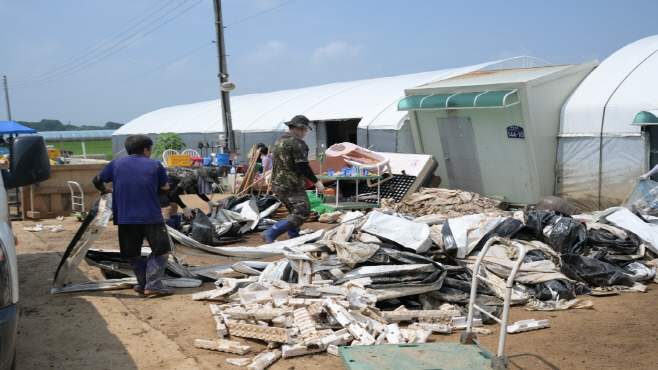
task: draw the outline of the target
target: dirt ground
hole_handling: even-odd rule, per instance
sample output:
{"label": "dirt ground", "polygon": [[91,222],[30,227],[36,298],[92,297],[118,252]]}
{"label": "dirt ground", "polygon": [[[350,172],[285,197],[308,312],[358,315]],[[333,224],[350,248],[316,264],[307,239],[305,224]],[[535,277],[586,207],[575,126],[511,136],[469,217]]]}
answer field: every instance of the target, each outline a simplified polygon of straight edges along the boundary
{"label": "dirt ground", "polygon": [[[50,294],[51,280],[64,252],[80,225],[72,216],[63,221],[53,219],[13,222],[14,231],[20,241],[17,247],[20,282],[20,312],[17,351],[19,369],[235,369],[239,367],[227,363],[226,358],[253,357],[266,347],[259,342],[240,338],[230,338],[252,346],[252,352],[241,356],[194,348],[194,339],[216,340],[215,326],[207,302],[193,301],[192,294],[215,288],[211,282],[197,288],[179,289],[171,296],[146,299],[129,289],[101,292]],[[551,328],[509,335],[506,350],[514,369],[658,369],[658,340],[656,307],[658,292],[655,285],[648,285],[648,293],[623,293],[615,296],[593,297],[594,309],[547,312],[530,312],[515,306],[510,313],[510,323],[524,319],[549,319]],[[344,368],[339,358],[326,353],[278,360],[270,369],[288,369],[328,370]],[[118,249],[117,228],[111,224],[100,236],[92,248]],[[103,279],[100,270],[81,262],[75,282]],[[33,227],[36,223],[65,226],[61,233],[24,231],[23,227]],[[480,335],[479,339],[492,351],[497,348],[499,330],[496,326],[486,326],[494,330],[494,335]],[[177,255],[186,262],[195,265],[226,263],[222,260]],[[449,335],[432,335],[430,342],[458,342],[460,331]],[[254,246],[262,244],[257,234],[250,234],[242,245]],[[208,206],[194,197],[185,196],[187,203],[205,210]],[[311,223],[304,226],[316,229],[325,228],[325,224]]]}

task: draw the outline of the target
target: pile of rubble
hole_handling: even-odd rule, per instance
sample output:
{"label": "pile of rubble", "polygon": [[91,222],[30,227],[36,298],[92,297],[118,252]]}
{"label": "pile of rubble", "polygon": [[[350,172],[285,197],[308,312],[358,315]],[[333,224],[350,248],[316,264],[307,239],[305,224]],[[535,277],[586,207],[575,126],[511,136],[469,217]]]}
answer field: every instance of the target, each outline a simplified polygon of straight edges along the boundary
{"label": "pile of rubble", "polygon": [[499,210],[497,202],[473,192],[440,188],[422,188],[419,192],[415,193],[397,204],[393,198],[381,200],[383,209],[388,209],[405,214],[418,216],[436,214],[443,214],[450,218]]}
{"label": "pile of rubble", "polygon": [[[243,358],[228,358],[227,362],[235,364],[249,364],[249,369],[263,369],[281,357],[286,358],[325,351],[338,356],[338,346],[383,344],[426,343],[431,333],[448,333],[466,327],[466,320],[461,311],[448,304],[443,305],[437,310],[408,310],[403,305],[392,311],[381,311],[375,305],[378,296],[354,281],[341,286],[333,286],[331,280],[315,280],[308,284],[291,284],[275,278],[265,278],[261,276],[244,279],[223,279],[218,281],[219,289],[194,295],[193,299],[222,299],[232,303],[210,304],[210,311],[217,324],[218,339],[210,340],[197,339],[195,343],[196,347],[241,355],[249,353],[251,348],[239,342],[227,340],[226,336],[258,339],[268,343],[268,350],[251,359]],[[491,334],[490,329],[474,328],[476,333]],[[482,320],[476,319],[473,326],[482,326]],[[397,325],[403,322],[409,325],[403,329]],[[279,270],[279,266],[269,270]]]}
{"label": "pile of rubble", "polygon": [[[170,227],[170,234],[180,246],[171,256],[165,283],[180,286],[199,286],[202,280],[215,282],[215,288],[194,295],[192,299],[211,301],[210,310],[217,324],[218,339],[198,339],[195,346],[244,356],[252,349],[240,342],[224,339],[228,336],[257,339],[268,343],[268,350],[253,358],[228,358],[231,364],[248,365],[250,369],[264,369],[279,358],[296,356],[325,351],[336,354],[339,347],[388,343],[423,343],[433,333],[447,333],[465,326],[475,262],[486,244],[491,244],[478,271],[483,276],[477,282],[475,302],[486,312],[474,311],[476,325],[490,324],[500,317],[511,270],[522,260],[511,293],[511,304],[525,304],[527,310],[556,310],[593,307],[592,301],[579,297],[595,290],[643,292],[647,288],[641,283],[655,280],[658,260],[658,218],[643,218],[622,207],[611,208],[600,214],[572,216],[549,210],[539,210],[531,206],[515,213],[496,210],[494,203],[476,194],[442,189],[425,189],[411,198],[416,200],[367,213],[349,212],[332,214],[338,224],[295,238],[256,247],[206,245]],[[127,260],[103,251],[88,250],[111,216],[110,194],[106,194],[92,211],[64,255],[53,285],[53,293],[87,289],[113,289],[136,283]],[[253,199],[242,201],[243,207],[220,215],[231,215],[231,220],[213,223],[215,230],[232,225],[251,228],[268,219],[264,216],[270,209],[258,212]],[[99,266],[108,280],[91,285],[70,286],[70,276],[83,255],[91,264]],[[185,253],[241,262],[195,267],[180,263],[174,253]],[[521,322],[501,329],[511,333],[549,326],[548,322]],[[277,262],[254,261],[280,256]],[[238,221],[238,210],[246,220]],[[451,209],[436,208],[447,203]],[[520,245],[527,251],[521,258]],[[480,328],[476,332],[491,332]]]}

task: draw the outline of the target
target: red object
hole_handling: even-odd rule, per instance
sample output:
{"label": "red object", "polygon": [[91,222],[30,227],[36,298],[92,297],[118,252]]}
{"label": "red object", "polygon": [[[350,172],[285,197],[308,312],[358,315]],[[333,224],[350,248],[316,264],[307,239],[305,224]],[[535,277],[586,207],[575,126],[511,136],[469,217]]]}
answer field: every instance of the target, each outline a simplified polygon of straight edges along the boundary
{"label": "red object", "polygon": [[191,157],[191,162],[192,166],[203,166],[204,161],[202,157]]}

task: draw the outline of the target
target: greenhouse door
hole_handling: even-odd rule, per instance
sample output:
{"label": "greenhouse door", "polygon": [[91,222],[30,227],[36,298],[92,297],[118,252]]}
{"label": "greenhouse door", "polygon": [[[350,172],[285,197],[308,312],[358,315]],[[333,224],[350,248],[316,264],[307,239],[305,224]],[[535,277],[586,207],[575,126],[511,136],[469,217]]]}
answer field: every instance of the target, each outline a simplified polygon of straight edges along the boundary
{"label": "greenhouse door", "polygon": [[437,118],[440,136],[449,183],[451,188],[470,191],[484,195],[483,187],[476,150],[471,122],[469,118],[459,117],[452,117],[448,118]]}

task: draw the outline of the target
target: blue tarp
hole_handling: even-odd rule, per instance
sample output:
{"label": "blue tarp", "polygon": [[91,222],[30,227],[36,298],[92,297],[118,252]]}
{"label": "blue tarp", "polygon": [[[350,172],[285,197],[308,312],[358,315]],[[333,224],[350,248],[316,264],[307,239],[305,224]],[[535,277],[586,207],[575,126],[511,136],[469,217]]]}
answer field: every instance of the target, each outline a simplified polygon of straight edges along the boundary
{"label": "blue tarp", "polygon": [[16,122],[12,121],[0,121],[0,134],[17,134],[32,133],[36,133],[37,130],[21,125]]}

